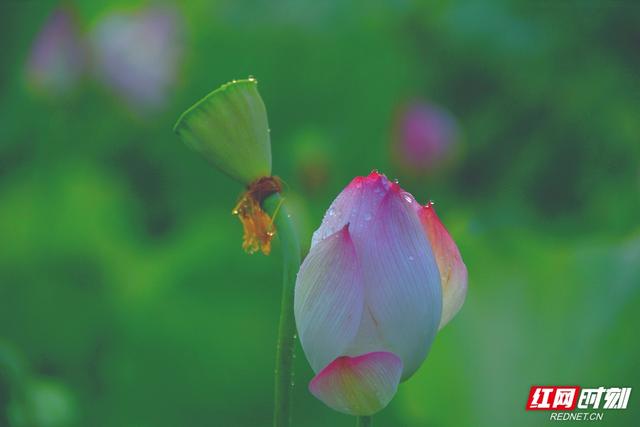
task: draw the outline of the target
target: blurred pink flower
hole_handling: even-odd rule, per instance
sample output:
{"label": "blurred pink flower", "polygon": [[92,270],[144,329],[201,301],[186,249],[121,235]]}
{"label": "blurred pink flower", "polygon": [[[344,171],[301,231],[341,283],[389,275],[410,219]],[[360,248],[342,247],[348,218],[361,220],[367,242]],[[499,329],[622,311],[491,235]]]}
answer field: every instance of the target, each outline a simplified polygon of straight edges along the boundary
{"label": "blurred pink flower", "polygon": [[456,246],[430,205],[422,206],[396,183],[373,171],[369,176],[356,178],[340,193],[327,212],[320,227],[314,234],[310,251],[299,271],[296,284],[294,309],[300,339],[307,358],[317,375],[310,383],[311,392],[334,410],[353,415],[370,415],[385,407],[396,392],[399,382],[407,379],[417,370],[425,358],[438,330],[458,312],[466,296],[467,271]]}
{"label": "blurred pink flower", "polygon": [[435,105],[422,102],[413,102],[400,109],[396,117],[393,134],[393,153],[396,160],[403,169],[412,174],[427,174],[438,169],[452,157],[458,144],[459,132],[455,118],[447,111]]}
{"label": "blurred pink flower", "polygon": [[162,108],[166,100],[170,89],[177,79],[182,51],[180,18],[176,9],[150,7],[134,12],[119,12],[108,14],[98,22],[91,32],[90,41],[93,55],[95,71],[98,77],[119,96],[135,107],[146,109]]}
{"label": "blurred pink flower", "polygon": [[85,69],[85,52],[83,48],[77,23],[71,10],[67,8],[58,8],[50,15],[34,41],[29,54],[26,66],[26,76],[28,84],[37,90],[54,95],[59,95],[70,91],[78,84]]}

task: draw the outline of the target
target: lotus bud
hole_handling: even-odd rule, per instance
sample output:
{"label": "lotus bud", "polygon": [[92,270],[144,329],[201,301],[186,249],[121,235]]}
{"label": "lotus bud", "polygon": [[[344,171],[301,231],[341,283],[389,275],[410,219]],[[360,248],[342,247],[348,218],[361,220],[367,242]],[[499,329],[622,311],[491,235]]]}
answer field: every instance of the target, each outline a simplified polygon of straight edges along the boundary
{"label": "lotus bud", "polygon": [[[294,311],[302,347],[316,375],[310,384],[310,391],[331,408],[352,415],[371,415],[385,407],[394,395],[400,382],[409,378],[424,361],[442,321],[443,307],[459,307],[462,302],[451,303],[445,300],[455,293],[446,292],[444,301],[438,258],[442,258],[442,266],[454,265],[445,258],[455,252],[449,247],[453,243],[440,223],[428,212],[421,215],[425,208],[395,182],[374,171],[369,176],[356,178],[341,192],[328,209],[320,226],[313,236],[311,248],[298,273],[295,290]],[[428,233],[429,227],[434,228],[436,233]]]}
{"label": "lotus bud", "polygon": [[459,131],[455,118],[444,109],[432,104],[421,102],[413,102],[401,108],[398,113],[396,119],[393,138],[393,150],[394,158],[403,170],[415,175],[426,175],[442,168],[452,159],[457,147],[459,138]]}

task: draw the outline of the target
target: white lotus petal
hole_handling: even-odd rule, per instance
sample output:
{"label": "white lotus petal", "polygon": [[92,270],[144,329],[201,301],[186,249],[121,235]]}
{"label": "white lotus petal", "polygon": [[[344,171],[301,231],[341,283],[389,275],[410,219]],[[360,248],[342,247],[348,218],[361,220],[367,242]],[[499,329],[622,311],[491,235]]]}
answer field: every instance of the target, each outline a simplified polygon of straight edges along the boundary
{"label": "white lotus petal", "polygon": [[364,298],[361,269],[349,231],[349,226],[345,225],[342,229],[315,245],[304,261],[298,274],[296,283],[294,308],[298,331],[304,351],[313,369],[317,372],[337,357],[343,355],[343,351],[353,339],[357,331],[361,319]]}

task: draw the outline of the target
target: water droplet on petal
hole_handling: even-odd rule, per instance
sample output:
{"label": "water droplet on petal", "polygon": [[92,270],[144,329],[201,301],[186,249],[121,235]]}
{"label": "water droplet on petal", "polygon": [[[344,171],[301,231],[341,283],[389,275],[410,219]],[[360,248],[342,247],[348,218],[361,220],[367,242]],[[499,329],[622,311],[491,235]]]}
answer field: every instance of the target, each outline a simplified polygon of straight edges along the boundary
{"label": "water droplet on petal", "polygon": [[414,261],[415,258],[412,256],[410,256],[408,257],[409,261]]}
{"label": "water droplet on petal", "polygon": [[364,220],[366,221],[370,221],[372,219],[372,215],[369,213],[368,213],[364,215]]}

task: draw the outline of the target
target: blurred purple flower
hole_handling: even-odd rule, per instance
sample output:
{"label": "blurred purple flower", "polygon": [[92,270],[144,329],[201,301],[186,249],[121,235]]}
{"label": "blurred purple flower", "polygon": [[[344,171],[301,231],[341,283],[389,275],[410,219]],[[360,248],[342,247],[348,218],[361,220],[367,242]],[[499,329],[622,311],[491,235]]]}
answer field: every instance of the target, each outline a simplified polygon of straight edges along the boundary
{"label": "blurred purple flower", "polygon": [[34,41],[26,65],[26,76],[29,85],[38,90],[55,95],[63,94],[73,89],[78,83],[85,69],[85,53],[77,23],[71,10],[67,8],[58,8],[50,15]]}
{"label": "blurred purple flower", "polygon": [[459,131],[455,118],[447,111],[433,104],[422,102],[412,102],[401,108],[397,115],[394,127],[393,142],[394,157],[403,169],[413,174],[427,174],[436,170],[450,159],[455,152],[459,136]]}
{"label": "blurred purple flower", "polygon": [[97,75],[107,86],[133,106],[145,109],[155,109],[164,106],[170,87],[176,82],[182,50],[180,35],[182,26],[180,17],[175,9],[151,7],[132,12],[118,12],[105,15],[92,30],[90,41]]}

